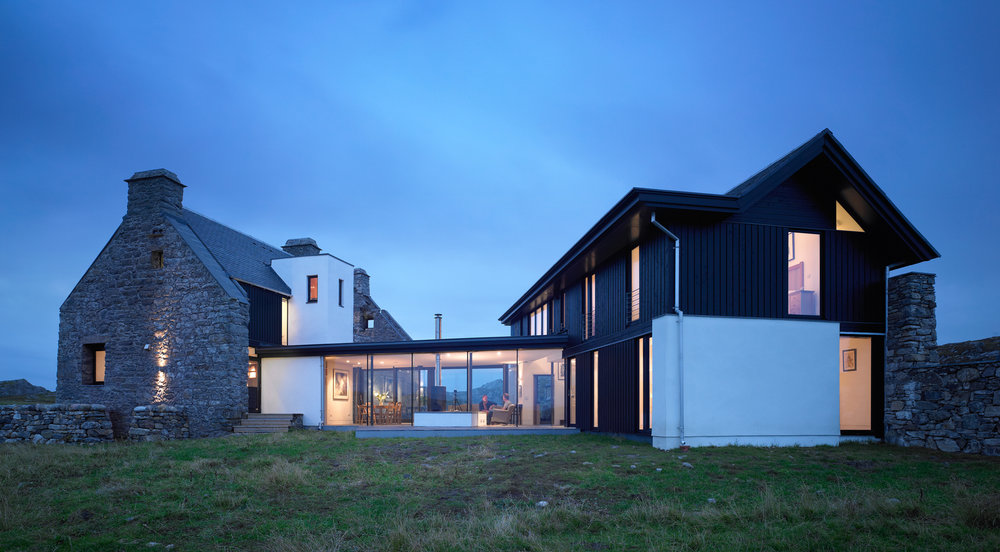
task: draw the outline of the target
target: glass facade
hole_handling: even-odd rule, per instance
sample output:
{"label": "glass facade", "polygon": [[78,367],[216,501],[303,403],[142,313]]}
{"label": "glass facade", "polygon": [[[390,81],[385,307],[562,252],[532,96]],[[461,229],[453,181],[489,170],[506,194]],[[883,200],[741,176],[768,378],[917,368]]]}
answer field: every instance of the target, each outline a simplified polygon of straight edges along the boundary
{"label": "glass facade", "polygon": [[[415,413],[469,413],[488,412],[488,424],[525,425],[566,425],[566,375],[560,349],[511,349],[487,351],[444,351],[437,353],[416,353],[328,356],[324,358],[325,374],[325,425],[406,425],[415,423]],[[508,404],[505,413],[493,415]]]}

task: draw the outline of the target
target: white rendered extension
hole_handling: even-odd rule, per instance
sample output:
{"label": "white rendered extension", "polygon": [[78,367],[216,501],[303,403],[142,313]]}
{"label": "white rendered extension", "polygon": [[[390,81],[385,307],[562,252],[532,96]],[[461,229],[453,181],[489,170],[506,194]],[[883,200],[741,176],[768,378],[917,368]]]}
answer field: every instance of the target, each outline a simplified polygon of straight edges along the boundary
{"label": "white rendered extension", "polygon": [[[685,363],[684,381],[685,439],[690,446],[720,446],[732,444],[766,446],[838,444],[840,439],[839,399],[839,323],[819,321],[712,317],[685,315],[684,339]],[[651,407],[653,445],[663,450],[680,446],[680,412],[678,406],[677,315],[667,315],[654,319],[651,375],[653,400]]]}
{"label": "white rendered extension", "polygon": [[[291,289],[292,297],[288,300],[287,345],[297,345],[327,343],[344,343],[353,342],[354,294],[354,266],[328,254],[282,258],[272,260],[272,268]],[[308,302],[307,276],[318,276],[318,301]],[[343,305],[340,304],[339,281],[343,281]]]}

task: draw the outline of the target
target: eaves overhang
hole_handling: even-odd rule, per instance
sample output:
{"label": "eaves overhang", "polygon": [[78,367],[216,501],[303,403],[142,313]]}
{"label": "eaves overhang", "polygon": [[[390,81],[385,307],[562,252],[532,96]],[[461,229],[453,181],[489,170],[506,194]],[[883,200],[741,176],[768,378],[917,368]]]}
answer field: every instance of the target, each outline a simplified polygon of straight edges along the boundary
{"label": "eaves overhang", "polygon": [[734,213],[739,211],[739,198],[725,195],[640,188],[633,188],[619,201],[538,280],[498,319],[505,325],[540,293],[553,283],[556,278],[571,265],[577,262],[614,228],[626,223],[629,218],[639,211],[650,211],[662,209],[722,213]]}
{"label": "eaves overhang", "polygon": [[568,334],[556,334],[546,336],[482,337],[382,342],[317,344],[286,346],[263,346],[255,348],[256,355],[263,357],[305,357],[337,355],[393,353],[430,353],[456,351],[485,351],[515,349],[563,349],[568,342]]}

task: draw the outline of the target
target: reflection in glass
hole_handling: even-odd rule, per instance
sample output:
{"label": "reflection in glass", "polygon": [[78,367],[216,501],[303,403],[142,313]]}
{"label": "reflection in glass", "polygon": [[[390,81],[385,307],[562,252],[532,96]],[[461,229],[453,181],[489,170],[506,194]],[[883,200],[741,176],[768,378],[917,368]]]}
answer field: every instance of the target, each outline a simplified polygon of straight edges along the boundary
{"label": "reflection in glass", "polygon": [[427,411],[468,411],[469,407],[468,380],[468,352],[444,352],[446,353],[413,354],[413,370],[419,374],[421,385],[420,393],[426,396],[426,406],[420,406]]}

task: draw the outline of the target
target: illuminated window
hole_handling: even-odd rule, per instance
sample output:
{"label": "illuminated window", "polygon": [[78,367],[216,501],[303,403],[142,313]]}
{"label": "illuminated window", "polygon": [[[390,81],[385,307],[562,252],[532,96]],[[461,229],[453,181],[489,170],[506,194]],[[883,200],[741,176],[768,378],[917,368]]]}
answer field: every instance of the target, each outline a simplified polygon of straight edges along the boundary
{"label": "illuminated window", "polygon": [[595,304],[596,288],[596,275],[592,274],[584,279],[583,292],[583,305],[584,311],[583,316],[584,320],[583,333],[584,339],[595,336],[596,334],[596,308]]}
{"label": "illuminated window", "polygon": [[318,276],[312,275],[307,277],[307,283],[308,295],[307,302],[318,302]]}
{"label": "illuminated window", "polygon": [[599,394],[599,352],[594,350],[592,359],[593,369],[593,428],[598,428],[599,426],[598,420],[599,420],[598,414]]}
{"label": "illuminated window", "polygon": [[640,251],[638,246],[631,250],[631,287],[629,297],[630,321],[635,321],[639,319],[640,315],[639,307],[640,279]]}
{"label": "illuminated window", "polygon": [[84,356],[82,366],[82,383],[85,385],[103,385],[105,381],[106,356],[105,345],[101,343],[99,344],[88,344],[84,345]]}
{"label": "illuminated window", "polygon": [[820,241],[820,234],[800,232],[788,232],[788,260],[787,264],[788,286],[788,314],[818,316],[820,312],[819,307],[819,298],[821,278]]}
{"label": "illuminated window", "polygon": [[835,202],[836,207],[835,211],[836,229],[840,231],[864,232],[863,228],[860,225],[847,211],[839,202]]}
{"label": "illuminated window", "polygon": [[281,309],[281,345],[288,345],[288,298],[282,296]]}
{"label": "illuminated window", "polygon": [[548,331],[548,302],[532,312],[530,316],[529,335],[547,335]]}

